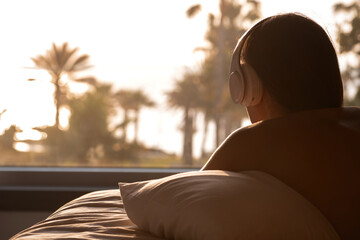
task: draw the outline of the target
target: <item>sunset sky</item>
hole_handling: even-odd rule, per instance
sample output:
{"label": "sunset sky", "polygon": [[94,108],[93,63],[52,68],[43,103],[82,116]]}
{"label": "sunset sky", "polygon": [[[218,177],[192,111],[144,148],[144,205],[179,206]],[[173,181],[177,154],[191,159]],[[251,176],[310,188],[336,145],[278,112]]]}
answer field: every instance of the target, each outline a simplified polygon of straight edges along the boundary
{"label": "sunset sky", "polygon": [[[158,103],[157,109],[143,109],[140,118],[140,140],[149,146],[159,147],[170,152],[181,153],[182,139],[179,126],[182,118],[180,111],[171,110],[167,107],[164,92],[171,89],[175,80],[180,77],[185,66],[192,67],[198,65],[202,57],[200,53],[193,53],[195,47],[204,46],[204,33],[206,29],[207,13],[217,13],[218,0],[204,0],[200,1],[188,0],[171,1],[167,0],[146,0],[130,1],[112,0],[100,1],[63,0],[59,1],[35,0],[0,1],[0,111],[8,109],[0,120],[0,133],[12,124],[18,125],[24,131],[19,139],[40,138],[39,134],[31,130],[32,127],[54,124],[55,109],[53,103],[53,92],[49,74],[42,70],[31,69],[34,65],[30,59],[50,48],[52,42],[59,44],[69,41],[70,47],[79,47],[82,54],[89,54],[92,69],[83,74],[94,76],[101,81],[114,83],[115,88],[141,88]],[[316,1],[302,0],[298,1],[280,0],[264,0],[262,4],[263,17],[278,13],[292,11],[301,12],[315,19],[332,34],[335,28],[331,7],[335,1],[331,0]],[[203,9],[194,19],[187,19],[185,13],[188,7],[196,3],[202,3]],[[199,150],[201,131],[195,135],[195,154],[199,155]],[[62,121],[64,126],[69,115],[64,111]],[[212,142],[208,142],[208,150],[214,147]],[[75,91],[84,91],[79,86]],[[26,81],[34,77],[36,81]]]}

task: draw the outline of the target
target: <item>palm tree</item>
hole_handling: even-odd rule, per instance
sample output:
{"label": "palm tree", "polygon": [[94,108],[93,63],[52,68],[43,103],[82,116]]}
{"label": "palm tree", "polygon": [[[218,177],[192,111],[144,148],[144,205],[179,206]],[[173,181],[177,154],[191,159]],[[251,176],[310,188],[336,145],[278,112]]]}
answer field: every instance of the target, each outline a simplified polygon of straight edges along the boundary
{"label": "palm tree", "polygon": [[139,115],[141,108],[146,107],[153,107],[155,106],[155,102],[152,101],[143,91],[139,90],[134,90],[132,98],[133,98],[132,105],[132,109],[134,112],[134,117],[135,131],[134,144],[137,144],[138,142],[138,131],[139,119]]}
{"label": "palm tree", "polygon": [[13,145],[14,145],[16,133],[21,132],[23,131],[18,127],[15,125],[11,125],[8,129],[7,128],[1,136],[0,134],[0,150],[14,150]]}
{"label": "palm tree", "polygon": [[121,128],[122,128],[122,139],[125,144],[127,137],[127,128],[129,121],[130,123],[129,115],[129,111],[131,108],[132,100],[131,98],[132,92],[128,90],[119,90],[119,91],[115,93],[115,98],[120,107],[123,109],[123,119],[122,123],[117,126]]}
{"label": "palm tree", "polygon": [[[203,107],[203,111],[207,117],[204,117],[205,121],[209,121],[209,117],[215,121],[216,129],[216,146],[218,146],[223,137],[221,137],[221,120],[225,118],[229,115],[224,113],[224,105],[225,101],[224,97],[228,98],[223,92],[228,90],[226,88],[228,76],[228,70],[230,67],[231,54],[237,40],[246,30],[247,25],[260,17],[260,3],[255,0],[249,0],[242,4],[240,4],[233,0],[220,0],[219,3],[220,14],[217,16],[211,13],[208,16],[208,28],[205,37],[206,41],[211,45],[207,48],[201,47],[196,48],[205,51],[205,58],[202,67],[201,78],[204,79],[203,83],[207,93],[211,93],[212,99],[207,99]],[[186,13],[188,18],[194,17],[201,9],[201,5],[197,4],[190,7]],[[212,110],[209,110],[209,103],[211,103]],[[201,95],[207,97],[207,95]],[[243,116],[239,116],[241,119]]]}
{"label": "palm tree", "polygon": [[188,70],[186,70],[181,80],[176,81],[174,89],[171,91],[166,93],[168,98],[168,102],[170,107],[177,108],[181,108],[184,113],[182,128],[183,132],[183,156],[184,164],[191,167],[193,160],[192,153],[193,137],[194,129],[193,122],[195,117],[196,111],[199,108],[201,99],[200,100],[199,79],[198,74]]}
{"label": "palm tree", "polygon": [[[134,144],[138,144],[138,130],[139,116],[141,108],[146,107],[152,107],[156,104],[141,90],[127,90],[123,89],[118,91],[115,95],[115,97],[118,103],[123,110],[124,114],[123,121],[119,126],[123,128],[123,141],[126,142],[127,132],[127,127],[129,122],[134,122],[135,127],[135,131]],[[134,112],[134,118],[130,120],[129,114],[130,110]]]}
{"label": "palm tree", "polygon": [[[356,86],[358,89],[353,99],[350,99],[346,94],[345,105],[359,105],[360,101],[360,53],[359,49],[360,27],[360,1],[353,1],[348,3],[337,3],[333,6],[333,10],[336,16],[341,16],[341,22],[337,22],[337,38],[339,45],[340,49],[340,53],[344,55],[343,60],[345,60],[345,67],[342,73],[342,79],[344,80],[344,84],[348,84]],[[344,93],[348,93],[347,91]]]}
{"label": "palm tree", "polygon": [[88,91],[83,95],[79,97],[74,97],[69,100],[69,107],[71,111],[71,115],[69,121],[69,129],[67,133],[69,145],[66,150],[68,152],[79,158],[80,161],[89,160],[89,153],[96,153],[96,149],[101,146],[105,150],[103,154],[109,153],[113,143],[113,138],[111,133],[108,128],[109,119],[113,112],[112,99],[112,84],[98,84],[92,91]]}
{"label": "palm tree", "polygon": [[73,73],[81,71],[87,69],[91,66],[88,65],[89,55],[84,54],[79,56],[77,54],[79,48],[69,48],[67,41],[60,46],[55,45],[55,43],[52,44],[52,48],[46,51],[45,55],[39,55],[31,59],[38,68],[46,70],[50,74],[52,78],[51,82],[55,88],[54,97],[54,101],[56,109],[55,123],[55,127],[59,128],[59,114],[61,106],[66,102],[67,89],[65,84],[61,81],[64,74],[67,74],[71,80],[81,82],[94,83],[95,79],[91,77],[78,79],[74,78]]}

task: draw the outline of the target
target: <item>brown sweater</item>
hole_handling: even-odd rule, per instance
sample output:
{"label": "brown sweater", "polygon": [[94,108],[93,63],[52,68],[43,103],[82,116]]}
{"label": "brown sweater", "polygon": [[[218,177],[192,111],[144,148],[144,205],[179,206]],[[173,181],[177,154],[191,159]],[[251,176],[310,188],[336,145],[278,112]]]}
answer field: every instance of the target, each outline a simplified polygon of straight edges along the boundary
{"label": "brown sweater", "polygon": [[360,240],[360,108],[353,108],[339,108],[315,110],[290,114],[284,117],[263,121],[238,130],[230,135],[211,157],[203,169],[218,169],[234,171],[253,170],[259,170],[269,173],[285,183],[301,194],[311,202],[327,217],[343,240]]}

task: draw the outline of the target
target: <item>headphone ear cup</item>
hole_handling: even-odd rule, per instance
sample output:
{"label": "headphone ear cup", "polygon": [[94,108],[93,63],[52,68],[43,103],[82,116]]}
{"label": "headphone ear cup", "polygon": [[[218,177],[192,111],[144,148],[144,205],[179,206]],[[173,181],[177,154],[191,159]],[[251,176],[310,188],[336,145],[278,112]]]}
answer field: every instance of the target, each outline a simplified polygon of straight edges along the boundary
{"label": "headphone ear cup", "polygon": [[234,103],[242,103],[244,96],[245,85],[244,87],[245,80],[244,77],[241,71],[240,72],[236,71],[230,74],[229,83],[230,94],[232,99]]}
{"label": "headphone ear cup", "polygon": [[244,93],[244,96],[242,101],[241,104],[247,107],[248,106],[252,106],[256,105],[261,101],[263,94],[263,87],[261,82],[257,74],[253,68],[249,65],[245,63],[242,67],[245,73],[246,77],[245,83],[246,85]]}

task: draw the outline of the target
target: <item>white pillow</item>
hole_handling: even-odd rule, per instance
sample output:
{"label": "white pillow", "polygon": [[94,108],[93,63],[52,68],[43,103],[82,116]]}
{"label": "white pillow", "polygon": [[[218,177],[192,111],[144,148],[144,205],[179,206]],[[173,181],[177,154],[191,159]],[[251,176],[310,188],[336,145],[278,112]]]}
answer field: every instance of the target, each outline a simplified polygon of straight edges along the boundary
{"label": "white pillow", "polygon": [[291,240],[322,239],[340,239],[330,224],[320,212],[302,196],[283,183],[266,173],[255,171],[248,171],[240,173],[216,170],[210,171],[199,171],[182,173],[159,179],[132,183],[119,183],[121,194],[128,217],[141,229],[148,231],[157,236],[169,239],[181,240],[242,239],[240,240],[267,239],[275,240],[287,239]]}

